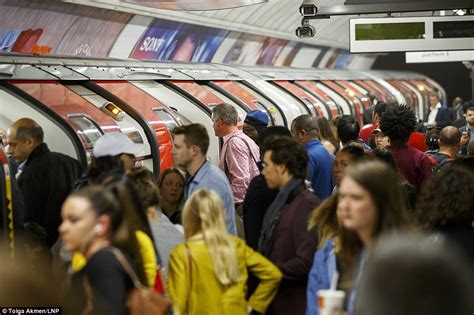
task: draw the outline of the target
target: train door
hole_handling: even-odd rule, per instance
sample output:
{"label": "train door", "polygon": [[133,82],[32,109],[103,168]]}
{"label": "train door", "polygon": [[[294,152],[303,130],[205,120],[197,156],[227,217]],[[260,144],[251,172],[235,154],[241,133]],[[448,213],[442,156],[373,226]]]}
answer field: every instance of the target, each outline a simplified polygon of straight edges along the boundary
{"label": "train door", "polygon": [[[434,87],[427,84],[426,85],[426,81],[420,80],[404,80],[403,82],[407,85],[421,93],[423,100],[421,104],[423,105],[420,108],[420,119],[424,119],[426,114],[428,112],[430,105],[430,93],[436,91],[437,91]],[[440,99],[441,103],[442,102],[444,101]]]}
{"label": "train door", "polygon": [[418,101],[417,95],[410,89],[397,80],[391,79],[387,80],[386,81],[398,90],[405,96],[406,102],[405,104],[410,108],[416,113],[418,113],[419,106]]}
{"label": "train door", "polygon": [[335,80],[334,82],[340,85],[341,87],[346,89],[346,93],[350,96],[354,97],[355,98],[360,102],[362,103],[363,107],[365,110],[369,109],[372,104],[371,104],[368,96],[368,92],[360,89],[351,84],[351,82],[343,80]]}
{"label": "train door", "polygon": [[221,93],[215,90],[210,86],[193,81],[179,81],[173,80],[168,82],[178,91],[184,94],[187,94],[206,106],[212,110],[213,107],[222,103],[227,103],[233,105],[237,112],[240,119],[239,125],[242,126],[242,125],[247,113],[250,109],[245,106],[244,108],[241,104],[237,104],[227,97]]}
{"label": "train door", "polygon": [[309,93],[313,95],[322,101],[323,106],[325,107],[328,114],[328,119],[335,117],[340,113],[340,111],[334,100],[321,89],[317,87],[315,82],[307,80],[299,80],[294,82],[295,84],[306,90]]}
{"label": "train door", "polygon": [[195,123],[199,123],[205,126],[210,137],[210,143],[207,155],[211,162],[217,165],[219,161],[219,139],[214,136],[214,131],[212,126],[211,113],[210,108],[195,100],[180,93],[173,89],[172,85],[165,82],[149,81],[133,81],[132,84],[141,89],[153,97],[169,107],[176,110],[178,114],[182,115],[186,119]]}
{"label": "train door", "polygon": [[253,110],[260,110],[265,113],[266,113],[269,118],[269,125],[283,125],[283,119],[281,115],[279,110],[267,99],[261,95],[252,90],[247,86],[246,86],[239,81],[232,81],[216,80],[209,83],[209,84],[216,89],[220,89],[224,93],[228,93],[230,97],[231,95],[237,100],[245,104]]}
{"label": "train door", "polygon": [[284,122],[283,125],[287,127],[292,120],[298,116],[309,113],[308,111],[300,101],[280,88],[271,83],[272,81],[279,80],[294,80],[295,78],[283,73],[274,71],[276,69],[271,69],[259,67],[231,66],[221,64],[215,66],[222,68],[244,80],[241,83],[253,91],[268,98],[276,107],[279,110]]}
{"label": "train door", "polygon": [[350,115],[355,117],[355,110],[349,103],[346,99],[336,92],[327,86],[318,81],[314,81],[316,85],[317,88],[321,90],[332,99],[333,99],[335,103],[339,110],[339,114]]}
{"label": "train door", "polygon": [[[119,128],[121,132],[125,133],[134,143],[144,144],[144,150],[140,155],[136,157],[139,162],[156,174],[159,174],[160,167],[159,162],[160,161],[158,147],[154,133],[141,115],[136,111],[111,93],[103,93],[107,91],[91,81],[83,82],[68,82],[66,86],[70,90],[76,94],[87,100],[89,105],[101,110],[109,116]],[[99,94],[101,91],[103,95]]]}
{"label": "train door", "polygon": [[363,122],[362,115],[364,110],[361,101],[354,95],[356,94],[349,93],[347,90],[331,80],[320,80],[320,84],[321,83],[327,86],[333,90],[346,100],[346,101],[352,109],[352,113],[355,118],[359,123],[362,127]]}
{"label": "train door", "polygon": [[372,85],[377,85],[388,91],[396,101],[399,104],[406,104],[407,102],[406,98],[403,93],[398,90],[393,86],[385,80],[369,72],[367,73],[371,78],[372,76],[373,80],[367,82]]}
{"label": "train door", "polygon": [[295,84],[289,81],[277,80],[279,81],[274,81],[274,84],[278,85],[278,86],[298,99],[308,108],[311,115],[315,117],[324,117],[328,118],[329,114],[326,110],[323,104],[320,100],[299,87]]}
{"label": "train door", "polygon": [[153,131],[159,146],[160,170],[172,168],[174,164],[172,151],[173,147],[171,135],[171,130],[181,124],[178,116],[170,109],[165,105],[131,83],[122,81],[93,81],[99,86],[111,93],[132,107],[141,114],[150,126]]}
{"label": "train door", "polygon": [[[64,86],[55,81],[25,81],[13,80],[11,81],[2,81],[0,89],[0,104],[2,121],[8,122],[8,126],[18,119],[25,117],[35,120],[42,128],[44,132],[44,141],[52,151],[60,152],[79,160],[85,168],[87,164],[87,139],[83,137],[86,133],[67,116],[71,115],[84,114],[80,107],[78,108],[71,105],[70,100],[71,98],[75,99],[73,93],[68,94]],[[79,98],[75,100],[80,103],[82,99]]]}
{"label": "train door", "polygon": [[[419,119],[423,119],[427,111],[426,104],[429,104],[429,97],[429,93],[424,93],[418,90],[417,86],[415,85],[410,84],[408,81],[404,80],[398,80],[399,83],[409,90],[415,95],[416,95],[417,101],[417,106],[418,107],[414,108],[415,113]],[[428,103],[425,103],[426,98],[427,96],[428,102]]]}
{"label": "train door", "polygon": [[391,97],[389,93],[385,90],[383,90],[367,82],[369,80],[354,80],[351,82],[354,86],[359,87],[365,90],[370,94],[372,94],[376,101],[379,102],[385,102],[389,101]]}

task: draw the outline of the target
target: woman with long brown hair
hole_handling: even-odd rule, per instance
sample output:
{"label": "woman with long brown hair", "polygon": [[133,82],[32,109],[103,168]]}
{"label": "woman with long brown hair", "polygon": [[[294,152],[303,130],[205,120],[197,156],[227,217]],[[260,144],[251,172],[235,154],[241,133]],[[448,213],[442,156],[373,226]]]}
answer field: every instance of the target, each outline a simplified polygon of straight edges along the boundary
{"label": "woman with long brown hair", "polygon": [[353,287],[353,271],[356,260],[362,249],[362,244],[354,233],[343,229],[338,218],[337,205],[338,207],[338,194],[336,192],[320,204],[313,212],[310,218],[308,229],[317,228],[317,234],[319,242],[318,249],[315,253],[311,270],[309,274],[307,290],[307,302],[306,315],[316,315],[320,312],[317,297],[318,290],[325,290],[329,289],[332,280],[337,273],[337,290],[344,290],[348,296]]}
{"label": "woman with long brown hair", "polygon": [[[409,221],[400,181],[399,175],[385,163],[378,161],[370,161],[359,163],[347,169],[338,190],[339,198],[337,207],[341,224],[344,229],[354,232],[362,244],[363,250],[360,256],[356,273],[356,282],[362,273],[366,258],[375,242],[381,235],[399,230],[408,227]],[[353,289],[349,299],[348,309],[349,315],[353,313],[355,293]],[[341,245],[346,248],[350,246],[343,241]]]}
{"label": "woman with long brown hair", "polygon": [[174,168],[168,168],[161,173],[157,183],[159,189],[160,195],[160,206],[161,210],[170,220],[174,224],[181,224],[181,214],[182,204],[184,192],[184,184],[185,180],[183,174],[178,169]]}

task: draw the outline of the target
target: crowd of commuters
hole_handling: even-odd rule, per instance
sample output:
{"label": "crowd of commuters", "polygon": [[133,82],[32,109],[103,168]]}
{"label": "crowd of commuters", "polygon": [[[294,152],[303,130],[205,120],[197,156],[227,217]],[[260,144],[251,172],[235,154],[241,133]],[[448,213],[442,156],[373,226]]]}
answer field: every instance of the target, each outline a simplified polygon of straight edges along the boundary
{"label": "crowd of commuters", "polygon": [[[455,100],[453,109],[442,107],[436,92],[430,94],[430,111],[421,122],[409,107],[393,103],[378,103],[373,107],[372,124],[361,127],[352,116],[344,115],[329,121],[309,115],[296,116],[289,128],[269,125],[270,119],[264,111],[249,111],[241,131],[237,112],[233,106],[223,103],[212,108],[214,135],[223,139],[219,165],[214,165],[206,158],[211,136],[201,124],[182,125],[172,130],[175,167],[155,175],[135,161],[144,146],[133,143],[125,134],[114,132],[103,135],[95,144],[88,169],[83,172],[78,160],[48,150],[41,126],[25,117],[9,127],[4,140],[14,174],[12,187],[18,184],[16,195],[19,254],[27,270],[36,273],[29,283],[38,290],[54,282],[54,296],[42,292],[43,303],[56,303],[75,313],[102,314],[128,314],[130,293],[137,288],[146,288],[169,299],[173,314],[323,314],[320,290],[336,290],[343,293],[343,314],[432,314],[436,312],[462,314],[474,311],[474,193],[474,103]],[[4,301],[3,289],[23,291],[29,280],[20,277],[16,287],[10,276],[0,286],[0,302]],[[16,274],[19,269],[6,265],[0,271]]]}

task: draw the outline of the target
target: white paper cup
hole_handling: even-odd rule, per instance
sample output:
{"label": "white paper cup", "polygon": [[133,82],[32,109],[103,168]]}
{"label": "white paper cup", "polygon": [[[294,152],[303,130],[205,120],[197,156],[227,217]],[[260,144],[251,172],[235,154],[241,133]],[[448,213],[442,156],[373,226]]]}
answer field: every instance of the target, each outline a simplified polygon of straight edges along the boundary
{"label": "white paper cup", "polygon": [[318,299],[319,313],[321,315],[338,315],[343,314],[344,306],[345,292],[340,290],[318,290],[317,295]]}

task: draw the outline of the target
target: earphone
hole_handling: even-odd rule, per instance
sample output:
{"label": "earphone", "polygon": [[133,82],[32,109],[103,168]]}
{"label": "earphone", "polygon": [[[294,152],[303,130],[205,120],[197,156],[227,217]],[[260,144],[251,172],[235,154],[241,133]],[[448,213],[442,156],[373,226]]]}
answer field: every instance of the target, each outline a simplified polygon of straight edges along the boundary
{"label": "earphone", "polygon": [[98,223],[87,233],[82,242],[80,246],[80,252],[84,252],[86,248],[94,237],[99,233],[101,233],[103,229],[103,224],[99,223]]}
{"label": "earphone", "polygon": [[99,223],[93,228],[95,229],[93,229],[96,234],[101,232],[103,228],[103,225],[100,223]]}

